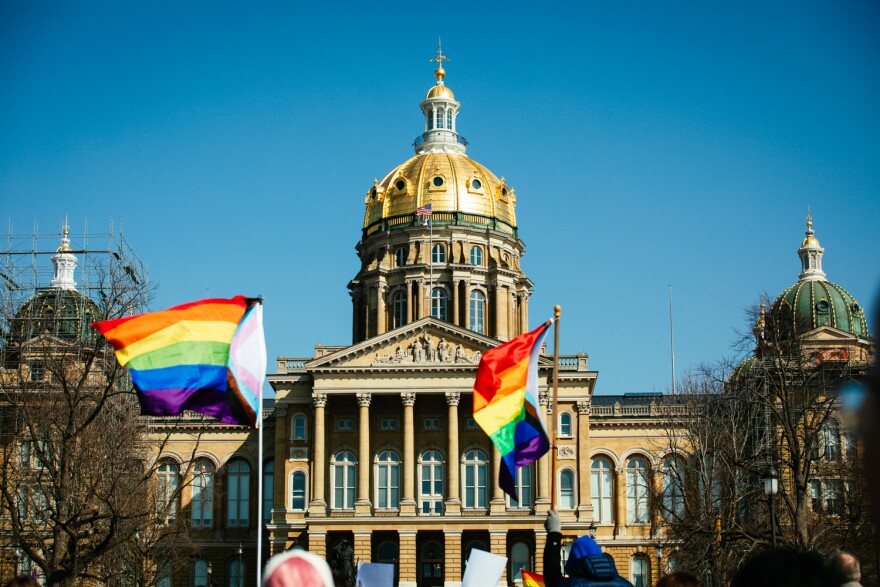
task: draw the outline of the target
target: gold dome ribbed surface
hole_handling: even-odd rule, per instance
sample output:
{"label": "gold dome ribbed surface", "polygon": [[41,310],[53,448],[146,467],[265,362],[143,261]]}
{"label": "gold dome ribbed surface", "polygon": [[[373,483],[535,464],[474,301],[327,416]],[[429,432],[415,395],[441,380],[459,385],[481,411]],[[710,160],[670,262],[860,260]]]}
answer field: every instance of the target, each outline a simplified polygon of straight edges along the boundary
{"label": "gold dome ribbed surface", "polygon": [[454,100],[454,95],[451,89],[444,85],[439,84],[432,87],[427,94],[426,99],[437,98],[444,98]]}
{"label": "gold dome ribbed surface", "polygon": [[801,247],[814,246],[819,247],[821,246],[818,240],[814,236],[810,235],[803,240]]}
{"label": "gold dome ribbed surface", "polygon": [[[418,207],[431,203],[433,212],[461,212],[493,217],[515,226],[515,191],[485,167],[465,155],[450,153],[423,153],[408,160],[391,171],[375,187],[375,196],[372,189],[367,193],[364,227],[383,219],[406,214],[414,214]],[[442,186],[435,185],[435,178],[442,178]]]}

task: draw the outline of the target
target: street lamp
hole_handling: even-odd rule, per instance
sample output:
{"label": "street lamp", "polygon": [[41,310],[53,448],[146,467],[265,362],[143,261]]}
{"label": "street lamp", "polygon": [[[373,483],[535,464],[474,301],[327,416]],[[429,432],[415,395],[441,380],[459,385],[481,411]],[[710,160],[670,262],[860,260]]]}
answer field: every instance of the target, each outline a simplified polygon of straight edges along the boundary
{"label": "street lamp", "polygon": [[768,496],[770,516],[771,534],[771,543],[773,548],[776,549],[776,538],[775,519],[774,498],[778,490],[778,486],[779,474],[772,466],[768,466],[762,476],[761,480],[764,486],[764,493]]}
{"label": "street lamp", "polygon": [[208,560],[207,565],[207,587],[211,587],[212,585],[212,578],[211,580],[212,573],[212,562]]}
{"label": "street lamp", "polygon": [[15,566],[14,571],[14,575],[17,575],[20,571],[20,561],[22,552],[20,547],[18,543],[16,543],[13,549],[14,561]]}
{"label": "street lamp", "polygon": [[597,526],[595,522],[595,520],[592,520],[588,527],[588,531],[591,538],[595,539],[596,534],[597,530]]}
{"label": "street lamp", "polygon": [[242,543],[239,543],[237,548],[238,560],[238,575],[236,585],[236,587],[243,587],[244,583],[244,575],[243,564],[242,560],[243,550]]}

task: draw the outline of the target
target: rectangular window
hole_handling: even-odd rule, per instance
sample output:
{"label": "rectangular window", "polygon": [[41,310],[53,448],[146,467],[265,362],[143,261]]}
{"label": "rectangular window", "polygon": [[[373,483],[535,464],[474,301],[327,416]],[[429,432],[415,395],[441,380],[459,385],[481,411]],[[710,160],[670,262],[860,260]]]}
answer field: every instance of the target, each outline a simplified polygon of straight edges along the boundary
{"label": "rectangular window", "polygon": [[336,421],[336,427],[337,431],[354,431],[354,419],[349,417],[339,417]]}
{"label": "rectangular window", "polygon": [[477,425],[475,419],[471,417],[468,417],[466,421],[466,429],[472,431],[477,429]]}
{"label": "rectangular window", "polygon": [[433,417],[427,417],[423,419],[423,430],[441,430],[441,419],[438,417],[431,416]]}
{"label": "rectangular window", "polygon": [[399,428],[399,420],[395,417],[384,417],[380,419],[380,431],[397,431]]}

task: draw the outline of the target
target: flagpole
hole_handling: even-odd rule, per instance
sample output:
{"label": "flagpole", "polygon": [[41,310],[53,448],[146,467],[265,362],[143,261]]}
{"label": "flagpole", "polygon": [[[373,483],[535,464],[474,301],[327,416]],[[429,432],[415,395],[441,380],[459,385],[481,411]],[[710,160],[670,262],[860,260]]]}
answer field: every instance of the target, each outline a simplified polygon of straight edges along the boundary
{"label": "flagpole", "polygon": [[256,561],[256,571],[257,585],[261,585],[262,567],[261,568],[262,553],[263,517],[263,477],[264,473],[263,452],[263,435],[262,406],[262,395],[261,393],[257,412],[258,440],[258,495],[257,538]]}
{"label": "flagpole", "polygon": [[[428,251],[429,257],[429,290],[427,295],[429,302],[429,310],[428,315],[433,317],[433,309],[432,305],[433,301],[433,236],[433,226],[432,215],[426,217],[426,221],[429,225],[429,247]],[[439,306],[438,308],[438,319],[439,317]],[[433,212],[431,209],[431,215]]]}
{"label": "flagpole", "polygon": [[551,428],[551,501],[550,508],[555,511],[556,507],[556,471],[557,451],[556,442],[558,390],[559,323],[561,315],[561,306],[557,304],[554,308],[554,350],[553,373],[553,392],[552,405]]}

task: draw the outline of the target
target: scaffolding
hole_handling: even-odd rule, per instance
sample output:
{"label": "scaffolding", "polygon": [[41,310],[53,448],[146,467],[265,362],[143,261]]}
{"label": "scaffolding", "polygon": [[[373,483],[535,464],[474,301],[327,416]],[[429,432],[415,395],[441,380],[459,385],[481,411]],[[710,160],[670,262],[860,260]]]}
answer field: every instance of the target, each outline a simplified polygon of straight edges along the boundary
{"label": "scaffolding", "polygon": [[[60,230],[42,234],[36,221],[31,234],[16,234],[10,224],[7,235],[0,237],[0,367],[7,365],[9,360],[15,361],[18,351],[15,347],[26,339],[39,334],[47,334],[62,340],[90,336],[91,329],[86,319],[99,319],[101,315],[94,315],[107,294],[108,279],[113,279],[112,288],[114,292],[143,292],[149,289],[146,268],[125,239],[121,229],[116,230],[111,220],[107,232],[89,233],[87,220],[83,222],[81,232],[72,232],[66,218]],[[81,295],[71,295],[72,290],[51,285],[55,271],[52,258],[58,254],[64,238],[70,240],[64,250],[76,258],[74,291]],[[25,305],[38,299],[48,307],[48,311],[31,313],[22,311]],[[67,309],[67,315],[54,314],[55,309]],[[54,317],[47,321],[47,314]]]}

